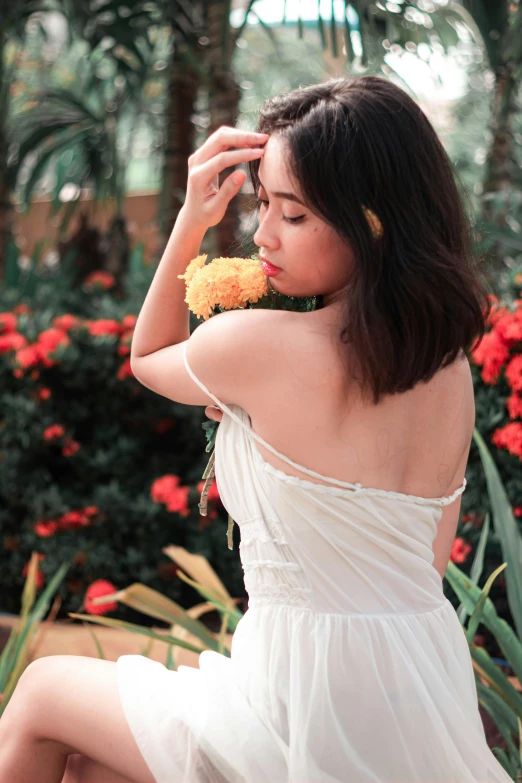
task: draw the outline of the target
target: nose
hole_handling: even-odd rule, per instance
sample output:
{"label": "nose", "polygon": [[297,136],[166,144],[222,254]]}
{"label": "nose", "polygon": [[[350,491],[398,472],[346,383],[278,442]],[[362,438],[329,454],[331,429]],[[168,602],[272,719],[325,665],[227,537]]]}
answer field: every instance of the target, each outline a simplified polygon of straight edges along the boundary
{"label": "nose", "polygon": [[253,236],[253,242],[260,248],[264,247],[273,249],[275,244],[273,235],[269,239],[268,233],[268,229],[266,223],[266,218],[264,219],[260,219],[259,225],[256,231]]}

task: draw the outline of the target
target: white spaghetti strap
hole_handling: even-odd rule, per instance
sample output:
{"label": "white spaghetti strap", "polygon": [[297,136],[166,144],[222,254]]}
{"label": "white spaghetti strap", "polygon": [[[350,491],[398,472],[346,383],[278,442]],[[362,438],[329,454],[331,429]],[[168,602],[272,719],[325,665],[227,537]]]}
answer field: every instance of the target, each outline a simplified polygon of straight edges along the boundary
{"label": "white spaghetti strap", "polygon": [[[399,498],[407,498],[421,502],[446,505],[452,502],[464,491],[467,483],[465,478],[462,486],[457,489],[451,496],[438,498],[424,498],[420,496],[408,495],[392,491],[364,487],[359,483],[346,482],[320,474],[297,463],[278,451],[252,430],[251,426],[233,412],[227,405],[222,402],[202,383],[189,366],[187,358],[187,340],[183,346],[184,363],[189,374],[196,384],[210,397],[214,400],[219,407],[245,430],[248,436],[253,438],[261,444],[273,454],[300,471],[315,478],[332,483],[342,488],[386,496],[393,496]],[[295,477],[288,477],[296,481],[300,481]],[[273,467],[264,462],[267,467]]]}
{"label": "white spaghetti strap", "polygon": [[332,482],[342,487],[346,487],[352,489],[358,489],[362,488],[362,484],[355,484],[339,480],[324,476],[297,463],[278,451],[260,436],[252,430],[251,426],[247,425],[243,420],[230,410],[230,408],[218,399],[215,395],[210,392],[194,373],[188,364],[186,348],[188,340],[184,344],[184,360],[186,368],[189,374],[199,387],[207,394],[233,419],[246,431],[249,436],[253,438],[275,455],[284,461],[301,471],[313,477]]}
{"label": "white spaghetti strap", "polygon": [[245,430],[249,429],[240,419],[237,415],[233,413],[227,405],[222,402],[202,383],[189,366],[187,358],[187,347],[188,341],[185,341],[183,347],[184,363],[189,374],[196,384],[209,396],[216,402],[218,406],[224,410],[228,415],[239,423]]}

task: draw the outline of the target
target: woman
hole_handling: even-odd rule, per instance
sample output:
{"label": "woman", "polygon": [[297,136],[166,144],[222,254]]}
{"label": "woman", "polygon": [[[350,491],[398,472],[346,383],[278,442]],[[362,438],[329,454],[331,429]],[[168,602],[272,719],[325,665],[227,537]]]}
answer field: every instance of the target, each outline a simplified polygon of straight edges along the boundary
{"label": "woman", "polygon": [[[331,79],[270,100],[261,113],[258,135],[222,126],[190,157],[187,197],[136,324],[130,362],[141,384],[179,403],[216,406],[223,412],[216,443],[216,480],[222,501],[241,530],[240,552],[250,603],[234,634],[231,658],[205,650],[196,669],[182,666],[174,672],[141,656],[121,656],[117,663],[67,656],[36,660],[25,672],[0,724],[0,782],[64,781],[167,783],[504,783],[511,779],[487,746],[479,712],[469,648],[455,611],[443,594],[442,581],[454,539],[475,417],[472,380],[467,355],[484,333],[489,301],[481,271],[472,255],[469,227],[447,155],[425,115],[405,92],[382,78]],[[219,171],[247,161],[261,207],[255,238],[272,288],[290,296],[319,296],[319,309],[305,313],[253,309],[223,313],[205,322],[190,335],[182,275],[209,227],[218,224],[245,177],[231,175],[218,187]]]}

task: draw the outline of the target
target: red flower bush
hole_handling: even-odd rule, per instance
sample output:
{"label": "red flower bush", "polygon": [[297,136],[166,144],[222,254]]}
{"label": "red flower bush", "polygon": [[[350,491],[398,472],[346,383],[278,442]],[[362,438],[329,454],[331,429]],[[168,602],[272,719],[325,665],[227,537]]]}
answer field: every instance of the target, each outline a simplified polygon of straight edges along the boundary
{"label": "red flower bush", "polygon": [[72,510],[63,514],[56,519],[52,520],[40,520],[35,524],[33,528],[36,534],[40,537],[50,537],[59,531],[68,530],[89,526],[92,522],[92,518],[99,514],[99,508],[96,506],[89,506],[82,509]]}
{"label": "red flower bush", "polygon": [[505,401],[508,416],[512,420],[492,432],[491,443],[499,449],[503,449],[522,460],[522,355],[520,351],[522,347],[522,299],[515,299],[515,310],[500,304],[496,297],[491,296],[493,304],[488,323],[491,329],[483,338],[472,353],[473,362],[482,368],[480,375],[483,382],[489,386],[498,385],[501,379],[507,383],[510,392]]}

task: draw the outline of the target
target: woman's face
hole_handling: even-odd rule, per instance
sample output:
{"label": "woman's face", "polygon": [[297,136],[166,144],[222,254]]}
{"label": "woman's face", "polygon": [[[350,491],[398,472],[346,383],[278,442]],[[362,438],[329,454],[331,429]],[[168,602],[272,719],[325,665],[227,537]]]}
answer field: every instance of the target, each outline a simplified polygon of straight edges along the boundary
{"label": "woman's face", "polygon": [[[322,294],[324,307],[344,300],[345,292],[353,265],[353,256],[350,249],[330,226],[300,202],[304,201],[297,184],[291,178],[284,163],[283,154],[285,139],[273,134],[266,143],[264,156],[260,160],[258,175],[262,184],[256,196],[260,198],[259,226],[253,238],[261,253],[270,263],[282,269],[278,274],[270,278],[270,285],[277,291],[289,296],[306,297]],[[284,197],[276,196],[277,192],[284,193]]]}

